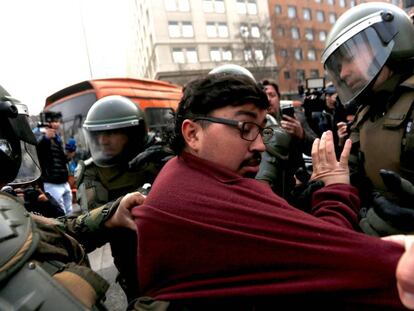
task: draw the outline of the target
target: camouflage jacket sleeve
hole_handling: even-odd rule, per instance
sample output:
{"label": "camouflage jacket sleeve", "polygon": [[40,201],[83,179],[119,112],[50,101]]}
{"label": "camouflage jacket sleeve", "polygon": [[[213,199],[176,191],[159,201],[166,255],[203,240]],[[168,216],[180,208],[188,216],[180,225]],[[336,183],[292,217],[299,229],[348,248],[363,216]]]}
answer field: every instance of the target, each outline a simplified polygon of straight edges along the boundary
{"label": "camouflage jacket sleeve", "polygon": [[122,198],[122,196],[116,200],[108,203],[85,214],[79,216],[67,217],[63,217],[59,218],[66,233],[75,238],[78,242],[82,244],[87,252],[90,252],[109,241],[109,229],[104,226],[105,221],[109,219],[116,211]]}

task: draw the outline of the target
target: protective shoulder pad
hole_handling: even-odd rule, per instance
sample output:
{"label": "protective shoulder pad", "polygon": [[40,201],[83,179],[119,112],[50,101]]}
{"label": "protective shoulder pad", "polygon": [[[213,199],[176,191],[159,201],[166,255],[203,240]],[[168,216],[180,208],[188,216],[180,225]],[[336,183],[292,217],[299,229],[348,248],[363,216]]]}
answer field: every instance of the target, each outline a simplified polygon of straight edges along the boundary
{"label": "protective shoulder pad", "polygon": [[34,224],[30,215],[25,209],[22,203],[21,203],[16,197],[0,191],[0,272],[0,282],[13,274],[27,261],[29,256],[33,253],[37,245],[38,240],[38,236],[34,234],[33,228]]}
{"label": "protective shoulder pad", "polygon": [[91,158],[89,158],[84,161],[82,160],[78,161],[77,166],[75,170],[74,176],[75,178],[77,188],[82,183],[87,166],[88,167],[92,165],[93,163],[93,159]]}

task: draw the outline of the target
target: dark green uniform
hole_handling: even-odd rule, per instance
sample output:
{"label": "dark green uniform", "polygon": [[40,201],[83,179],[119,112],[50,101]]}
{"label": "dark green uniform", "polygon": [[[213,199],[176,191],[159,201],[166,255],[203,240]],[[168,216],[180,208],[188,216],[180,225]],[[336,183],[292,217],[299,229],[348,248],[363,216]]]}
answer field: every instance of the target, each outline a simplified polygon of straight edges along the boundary
{"label": "dark green uniform", "polygon": [[[394,91],[387,96],[383,93],[376,97],[377,102],[360,108],[355,117],[355,122],[351,129],[351,139],[353,143],[350,160],[351,176],[351,182],[359,188],[364,206],[370,207],[373,191],[377,191],[386,196],[390,196],[379,173],[381,169],[392,170],[411,182],[414,183],[414,129],[413,125],[414,81],[413,75],[396,87]],[[365,232],[375,235],[384,235],[402,233],[411,233],[393,227],[382,220],[371,210],[361,222],[361,226]]]}
{"label": "dark green uniform", "polygon": [[[144,162],[143,164],[130,169],[126,167],[115,166],[111,167],[99,167],[89,159],[84,162],[77,165],[79,169],[76,175],[78,186],[78,200],[82,210],[93,210],[97,207],[114,200],[130,192],[136,191],[147,183],[152,183],[164,163],[163,161],[156,162]],[[119,272],[118,281],[125,292],[129,301],[137,296],[138,290],[137,280],[136,257],[136,233],[128,229],[119,228],[111,231],[110,242],[115,265]]]}
{"label": "dark green uniform", "polygon": [[90,214],[77,217],[54,219],[29,214],[24,208],[22,204],[16,197],[0,192],[0,219],[1,237],[0,250],[2,255],[0,262],[0,299],[5,309],[9,303],[12,311],[23,302],[25,310],[56,310],[57,306],[62,310],[85,310],[85,308],[97,310],[106,310],[102,302],[109,285],[106,281],[91,269],[86,253],[107,242],[108,230],[103,226],[104,222],[112,216],[118,206],[118,202],[106,205],[94,210]]}

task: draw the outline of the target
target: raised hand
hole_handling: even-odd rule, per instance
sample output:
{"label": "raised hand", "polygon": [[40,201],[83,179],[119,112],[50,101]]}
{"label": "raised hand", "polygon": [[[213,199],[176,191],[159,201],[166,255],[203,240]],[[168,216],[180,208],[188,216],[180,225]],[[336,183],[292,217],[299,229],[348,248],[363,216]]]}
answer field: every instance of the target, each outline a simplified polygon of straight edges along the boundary
{"label": "raised hand", "polygon": [[320,139],[318,137],[314,142],[312,148],[312,152],[313,172],[310,180],[322,180],[326,186],[330,184],[341,183],[350,184],[349,175],[348,160],[352,143],[348,138],[346,141],[339,162],[336,158],[334,145],[332,131],[328,131],[323,133]]}

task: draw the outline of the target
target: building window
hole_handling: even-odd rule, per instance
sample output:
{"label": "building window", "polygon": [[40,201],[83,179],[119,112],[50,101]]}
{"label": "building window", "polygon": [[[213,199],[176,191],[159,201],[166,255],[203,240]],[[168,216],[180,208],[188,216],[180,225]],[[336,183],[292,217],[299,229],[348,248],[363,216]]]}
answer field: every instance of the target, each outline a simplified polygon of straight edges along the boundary
{"label": "building window", "polygon": [[304,20],[310,20],[312,19],[311,14],[311,10],[308,8],[304,8],[303,11],[303,16]]}
{"label": "building window", "polygon": [[220,61],[232,61],[232,53],[230,49],[228,48],[224,48],[214,47],[210,49],[210,57],[211,61],[219,62]]}
{"label": "building window", "polygon": [[315,0],[315,3],[322,3],[322,0]]}
{"label": "building window", "polygon": [[316,17],[319,22],[324,22],[325,20],[325,16],[323,11],[318,10],[316,13]]}
{"label": "building window", "polygon": [[208,22],[206,26],[207,36],[208,37],[212,38],[217,37],[224,38],[228,37],[228,28],[226,23],[220,23],[212,22]]}
{"label": "building window", "polygon": [[168,11],[177,11],[186,12],[190,11],[189,0],[166,0],[164,1],[165,5],[165,9]]}
{"label": "building window", "polygon": [[284,79],[286,80],[290,80],[290,72],[288,71],[284,71]]}
{"label": "building window", "polygon": [[306,28],[305,31],[305,36],[306,40],[311,41],[315,40],[314,39],[313,29],[309,28]]}
{"label": "building window", "polygon": [[217,30],[216,23],[212,22],[207,22],[206,28],[207,36],[208,37],[212,38],[217,37]]}
{"label": "building window", "polygon": [[198,61],[198,57],[197,52],[195,48],[187,48],[186,53],[187,62],[190,63],[197,63]]}
{"label": "building window", "polygon": [[243,51],[244,55],[244,60],[247,61],[251,60],[252,58],[252,51],[250,49],[246,49]]}
{"label": "building window", "polygon": [[216,62],[221,61],[221,52],[219,48],[211,48],[210,51],[210,57],[211,61],[212,61]]}
{"label": "building window", "polygon": [[297,40],[300,38],[299,28],[295,27],[292,27],[291,29],[291,33],[292,39]]}
{"label": "building window", "polygon": [[288,53],[287,49],[280,49],[279,54],[279,55],[284,58],[288,57]]}
{"label": "building window", "polygon": [[172,38],[176,38],[181,36],[180,26],[179,26],[178,22],[168,22],[168,27],[169,37]]}
{"label": "building window", "polygon": [[333,6],[334,4],[335,6],[335,0],[327,0],[327,2],[328,4]]}
{"label": "building window", "polygon": [[339,3],[340,7],[344,8],[345,6],[346,8],[346,0],[339,0]]}
{"label": "building window", "polygon": [[255,57],[255,60],[259,61],[263,61],[264,59],[263,51],[260,49],[255,49],[254,53]]}
{"label": "building window", "polygon": [[173,48],[172,53],[172,55],[174,63],[180,63],[178,64],[189,63],[197,63],[198,59],[197,52],[195,48]]}
{"label": "building window", "polygon": [[284,37],[285,35],[285,28],[284,30],[283,26],[278,26],[277,29],[277,33],[280,37]]}
{"label": "building window", "polygon": [[297,60],[303,60],[303,53],[301,48],[295,48],[294,51],[294,58]]}
{"label": "building window", "polygon": [[252,61],[254,56],[254,60],[261,61],[264,59],[264,55],[262,50],[260,49],[256,49],[252,51],[251,49],[245,49],[244,52],[244,60],[247,61]]}
{"label": "building window", "polygon": [[224,13],[225,11],[224,1],[222,0],[203,0],[203,4],[202,2],[203,7],[203,11],[207,13],[213,13],[211,12],[220,13]]}
{"label": "building window", "polygon": [[220,23],[222,22],[218,23],[218,34],[220,38],[225,38],[229,36],[229,34],[228,27],[226,23]]}
{"label": "building window", "polygon": [[259,27],[256,23],[255,25],[251,25],[250,31],[251,37],[255,38],[259,38],[260,36],[260,32]]}
{"label": "building window", "polygon": [[194,35],[193,27],[191,22],[180,22],[170,21],[172,22],[168,22],[168,26],[169,36],[172,38],[176,38],[180,37],[189,38],[193,37]]}
{"label": "building window", "polygon": [[241,24],[240,29],[240,35],[244,38],[250,37],[249,36],[249,28],[247,24]]}
{"label": "building window", "polygon": [[177,48],[173,48],[172,54],[173,58],[173,62],[175,63],[179,63],[180,64],[185,63],[185,51],[182,49]]}
{"label": "building window", "polygon": [[249,38],[247,37],[255,38],[259,38],[260,36],[260,30],[258,25],[256,24],[250,25],[250,27],[246,24],[241,24],[240,29],[240,33],[243,38]]}
{"label": "building window", "polygon": [[191,22],[182,22],[182,36],[186,38],[190,38],[194,36],[194,34],[193,27]]}
{"label": "building window", "polygon": [[313,78],[319,77],[319,70],[317,69],[311,69],[310,72],[310,77]]}
{"label": "building window", "polygon": [[334,13],[329,13],[329,21],[332,25],[333,24],[336,22],[336,14]]}
{"label": "building window", "polygon": [[237,0],[236,5],[237,13],[247,15],[245,14],[253,15],[257,15],[257,7],[256,0]]}
{"label": "building window", "polygon": [[354,7],[356,5],[356,1],[354,0],[350,0],[350,7]]}
{"label": "building window", "polygon": [[215,0],[214,3],[215,12],[218,13],[223,13],[225,12],[225,8],[224,1],[222,0]]}
{"label": "building window", "polygon": [[257,7],[256,0],[248,0],[247,3],[247,13],[250,15],[257,15]]}
{"label": "building window", "polygon": [[296,70],[296,77],[298,81],[299,82],[303,82],[305,79],[305,71],[301,69],[297,69],[299,70]]}
{"label": "building window", "polygon": [[319,41],[324,42],[325,42],[327,34],[326,31],[320,31],[319,34]]}
{"label": "building window", "polygon": [[296,18],[297,14],[296,13],[296,7],[294,6],[288,6],[288,17],[291,19]]}
{"label": "building window", "polygon": [[275,14],[279,15],[282,14],[282,9],[281,5],[275,5],[274,10]]}
{"label": "building window", "polygon": [[222,57],[224,61],[232,61],[232,52],[229,48],[227,49],[223,49],[222,52]]}
{"label": "building window", "polygon": [[313,49],[309,49],[307,53],[307,56],[308,60],[313,61],[317,60],[316,59],[316,51]]}

